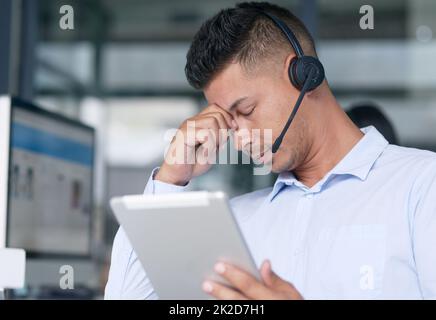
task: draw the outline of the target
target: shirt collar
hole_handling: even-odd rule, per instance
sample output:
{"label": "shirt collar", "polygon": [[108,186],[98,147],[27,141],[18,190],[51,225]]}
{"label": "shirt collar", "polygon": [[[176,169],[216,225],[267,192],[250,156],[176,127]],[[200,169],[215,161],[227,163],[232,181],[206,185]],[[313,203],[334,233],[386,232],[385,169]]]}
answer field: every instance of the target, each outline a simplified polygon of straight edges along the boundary
{"label": "shirt collar", "polygon": [[[337,165],[318,183],[313,188],[317,187],[320,189],[324,183],[331,175],[352,175],[362,180],[362,181],[366,179],[372,167],[384,150],[388,144],[388,142],[378,130],[372,126],[371,126],[360,129],[365,134],[359,141]],[[287,171],[280,173],[271,192],[268,197],[270,201],[280,192],[285,185],[295,185],[303,189],[308,189],[299,181],[298,181],[292,172]]]}

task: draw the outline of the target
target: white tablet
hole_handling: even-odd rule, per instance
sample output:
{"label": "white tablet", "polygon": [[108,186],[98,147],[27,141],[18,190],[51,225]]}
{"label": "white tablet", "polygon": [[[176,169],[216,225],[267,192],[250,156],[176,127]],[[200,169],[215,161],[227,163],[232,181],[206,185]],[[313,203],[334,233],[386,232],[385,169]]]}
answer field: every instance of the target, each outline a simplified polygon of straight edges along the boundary
{"label": "white tablet", "polygon": [[202,283],[206,278],[227,283],[213,271],[214,264],[219,261],[229,262],[247,271],[259,279],[259,275],[255,264],[250,254],[229,206],[227,196],[221,192],[182,192],[184,193],[153,195],[135,195],[111,199],[111,206],[117,219],[125,231],[156,292],[161,299],[210,299],[210,296],[202,291]]}

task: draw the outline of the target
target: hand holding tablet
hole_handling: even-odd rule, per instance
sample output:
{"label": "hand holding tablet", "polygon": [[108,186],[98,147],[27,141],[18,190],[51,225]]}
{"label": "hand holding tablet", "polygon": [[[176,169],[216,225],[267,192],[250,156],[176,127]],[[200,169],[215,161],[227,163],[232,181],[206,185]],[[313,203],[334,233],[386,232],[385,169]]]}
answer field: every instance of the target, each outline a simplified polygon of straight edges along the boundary
{"label": "hand holding tablet", "polygon": [[204,291],[204,281],[211,280],[226,285],[230,283],[223,277],[218,276],[214,268],[217,262],[227,262],[252,275],[255,279],[260,279],[258,271],[242,236],[229,206],[227,196],[221,192],[210,193],[206,192],[186,192],[174,194],[126,196],[112,199],[111,205],[116,217],[126,233],[156,292],[161,299],[208,299],[212,297]]}

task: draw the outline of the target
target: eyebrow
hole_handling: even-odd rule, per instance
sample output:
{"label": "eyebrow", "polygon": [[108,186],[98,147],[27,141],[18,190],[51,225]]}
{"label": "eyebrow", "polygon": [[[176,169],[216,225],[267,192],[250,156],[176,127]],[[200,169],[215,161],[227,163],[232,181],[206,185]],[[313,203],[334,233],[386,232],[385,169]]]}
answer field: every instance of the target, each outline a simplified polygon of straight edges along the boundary
{"label": "eyebrow", "polygon": [[228,111],[230,112],[239,106],[239,105],[243,100],[247,99],[246,95],[245,97],[242,97],[238,99],[234,102],[233,102]]}

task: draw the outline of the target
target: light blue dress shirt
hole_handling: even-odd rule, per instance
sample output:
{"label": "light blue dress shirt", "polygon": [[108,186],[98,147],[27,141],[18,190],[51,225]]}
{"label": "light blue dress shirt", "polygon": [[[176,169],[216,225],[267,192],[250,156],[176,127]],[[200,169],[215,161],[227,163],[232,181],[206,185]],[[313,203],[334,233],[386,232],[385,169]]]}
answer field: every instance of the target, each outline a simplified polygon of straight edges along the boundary
{"label": "light blue dress shirt", "polygon": [[[374,127],[363,128],[364,135],[348,154],[321,180],[311,188],[306,187],[289,172],[281,173],[273,187],[252,192],[232,199],[231,204],[233,211],[255,261],[258,266],[266,259],[270,259],[274,270],[279,276],[295,285],[305,299],[436,299],[436,154],[432,152],[390,145]],[[114,241],[111,266],[105,293],[106,299],[135,299],[158,298],[125,234],[120,227]],[[146,185],[145,193],[183,192],[186,188],[152,180],[153,174]]]}

